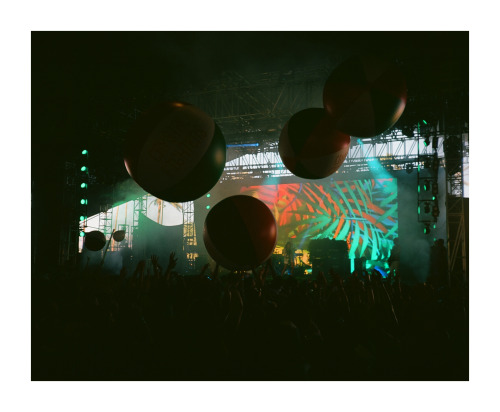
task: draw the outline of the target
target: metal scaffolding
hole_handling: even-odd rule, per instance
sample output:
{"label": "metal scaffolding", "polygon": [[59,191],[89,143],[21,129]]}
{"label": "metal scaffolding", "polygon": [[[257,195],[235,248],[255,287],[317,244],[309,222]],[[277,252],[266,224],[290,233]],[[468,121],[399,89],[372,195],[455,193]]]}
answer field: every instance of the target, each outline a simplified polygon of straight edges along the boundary
{"label": "metal scaffolding", "polygon": [[445,143],[445,150],[447,193],[446,204],[448,243],[448,280],[450,284],[455,281],[468,282],[468,252],[467,248],[468,228],[466,221],[464,199],[464,153],[468,153],[468,133],[461,133],[447,136]]}
{"label": "metal scaffolding", "polygon": [[197,243],[196,236],[194,216],[194,202],[191,201],[182,203],[183,227],[183,251],[185,255],[186,259],[186,269],[191,270],[195,268],[195,262],[198,255],[196,251],[196,247]]}
{"label": "metal scaffolding", "polygon": [[146,215],[147,211],[147,201],[148,195],[146,194],[134,200],[133,219],[132,228],[132,243],[128,245],[133,246],[133,240],[139,227],[140,214]]}
{"label": "metal scaffolding", "polygon": [[[337,173],[342,174],[365,172],[370,171],[372,161],[377,160],[381,166],[389,170],[404,170],[409,166],[423,169],[428,167],[429,159],[436,155],[441,163],[443,155],[442,145],[443,137],[436,136],[437,148],[433,149],[424,145],[424,137],[419,135],[411,138],[405,137],[399,129],[393,129],[390,133],[370,138],[352,138],[348,154],[343,164]],[[231,160],[227,161],[221,180],[240,180],[248,178],[257,178],[283,176],[289,176],[293,174],[287,170],[282,162],[278,152],[278,144],[279,136],[275,136],[275,141],[264,146],[259,146],[228,148]]]}
{"label": "metal scaffolding", "polygon": [[100,205],[99,222],[99,230],[104,234],[107,239],[112,233],[113,228],[112,225],[112,207],[109,203],[104,205]]}
{"label": "metal scaffolding", "polygon": [[225,72],[220,79],[208,84],[202,91],[184,93],[179,98],[200,108],[211,116],[221,129],[228,143],[236,144],[258,142],[262,145],[268,142],[273,143],[276,135],[292,115],[301,110],[312,107],[322,107],[322,92],[324,83],[336,62],[329,60],[319,65],[310,66],[286,72],[271,72],[245,76],[236,72]]}
{"label": "metal scaffolding", "polygon": [[439,169],[442,165],[442,160],[439,156],[439,143],[443,141],[438,134],[438,129],[437,124],[432,125],[424,123],[421,125],[419,122],[418,129],[418,135],[423,137],[423,148],[419,143],[418,147],[419,159],[419,164],[417,168],[417,183],[418,221],[424,224],[424,233],[429,235],[431,227],[436,228],[437,221],[440,214],[439,205],[439,188],[438,175]]}

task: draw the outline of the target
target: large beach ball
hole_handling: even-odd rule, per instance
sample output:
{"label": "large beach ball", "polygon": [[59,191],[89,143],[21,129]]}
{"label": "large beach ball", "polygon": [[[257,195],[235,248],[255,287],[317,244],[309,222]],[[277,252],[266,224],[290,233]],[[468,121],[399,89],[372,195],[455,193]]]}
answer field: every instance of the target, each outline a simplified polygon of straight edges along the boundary
{"label": "large beach ball", "polygon": [[177,102],[165,102],[155,106],[141,116],[131,128],[124,150],[124,159],[126,168],[131,177],[147,192],[161,199],[172,202],[182,202],[194,200],[206,193],[217,183],[224,169],[226,154],[225,140],[219,128],[211,117],[193,105]]}
{"label": "large beach ball", "polygon": [[394,125],[403,113],[406,104],[407,96],[406,82],[403,75],[396,65],[373,56],[353,56],[334,69],[324,85],[323,96],[324,107],[335,122],[335,128],[351,136],[362,137],[372,137],[382,133]]}
{"label": "large beach ball", "polygon": [[323,108],[309,108],[294,114],[286,124],[282,130],[279,141],[279,153],[284,164],[294,175],[307,179],[320,179],[329,176],[338,170],[347,156],[350,144],[350,136],[335,129],[335,125]]}
{"label": "large beach ball", "polygon": [[93,251],[98,251],[102,249],[105,245],[106,244],[106,240],[105,235],[101,232],[97,230],[86,233],[85,236],[84,245],[88,250]]}
{"label": "large beach ball", "polygon": [[271,210],[261,201],[251,196],[237,195],[226,198],[215,205],[208,214],[205,221],[203,237],[206,249],[212,258],[225,268],[232,270],[249,270],[265,262],[272,254],[276,245],[277,233],[277,225]]}

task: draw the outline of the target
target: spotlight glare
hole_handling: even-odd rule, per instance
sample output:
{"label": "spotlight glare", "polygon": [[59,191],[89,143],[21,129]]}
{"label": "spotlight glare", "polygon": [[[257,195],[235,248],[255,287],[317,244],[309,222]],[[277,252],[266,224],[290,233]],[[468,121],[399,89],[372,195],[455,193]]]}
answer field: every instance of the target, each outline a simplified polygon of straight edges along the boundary
{"label": "spotlight glare", "polygon": [[82,152],[82,155],[84,155],[88,154],[88,151],[84,149]]}
{"label": "spotlight glare", "polygon": [[83,172],[87,170],[87,167],[86,166],[82,166],[81,169],[82,173]]}

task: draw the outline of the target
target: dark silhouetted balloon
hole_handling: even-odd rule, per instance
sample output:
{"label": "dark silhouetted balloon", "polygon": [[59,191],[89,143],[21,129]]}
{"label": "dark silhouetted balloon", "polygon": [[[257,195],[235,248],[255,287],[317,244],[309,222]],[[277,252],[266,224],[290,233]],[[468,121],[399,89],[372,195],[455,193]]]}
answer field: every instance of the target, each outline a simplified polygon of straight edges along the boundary
{"label": "dark silhouetted balloon", "polygon": [[118,230],[120,231],[115,231],[113,234],[113,238],[116,242],[120,242],[124,240],[125,236],[125,231],[123,230]]}
{"label": "dark silhouetted balloon", "polygon": [[131,177],[147,192],[161,199],[172,202],[182,202],[194,200],[206,193],[217,183],[225,167],[226,148],[225,140],[219,128],[208,115],[193,105],[176,102],[165,102],[155,106],[141,116],[130,130],[124,150],[124,159],[126,168]]}
{"label": "dark silhouetted balloon", "polygon": [[334,69],[324,85],[323,96],[324,107],[335,122],[335,128],[351,136],[362,137],[372,137],[382,133],[394,125],[400,117],[404,110],[407,98],[406,80],[396,65],[373,56],[353,56]]}
{"label": "dark silhouetted balloon", "polygon": [[84,244],[87,249],[91,251],[98,251],[102,249],[105,245],[106,244],[106,240],[105,236],[102,232],[95,230],[96,231],[92,231],[85,234],[85,239]]}
{"label": "dark silhouetted balloon", "polygon": [[350,144],[350,136],[335,129],[333,122],[322,108],[309,108],[301,111],[293,115],[282,130],[279,142],[279,153],[284,164],[294,175],[307,179],[319,179],[327,177],[338,170],[347,156]]}
{"label": "dark silhouetted balloon", "polygon": [[231,270],[248,270],[261,264],[267,260],[273,252],[276,244],[277,234],[277,226],[273,215],[268,207],[262,202],[254,197],[242,195],[236,195],[225,199],[215,205],[208,214],[205,221],[203,238],[207,251],[213,259],[224,267]]}

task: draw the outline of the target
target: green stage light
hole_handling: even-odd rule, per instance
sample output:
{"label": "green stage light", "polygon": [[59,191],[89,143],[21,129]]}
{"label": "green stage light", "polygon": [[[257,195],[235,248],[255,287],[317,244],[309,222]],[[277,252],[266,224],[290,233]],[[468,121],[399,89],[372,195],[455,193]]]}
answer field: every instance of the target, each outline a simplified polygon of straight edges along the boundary
{"label": "green stage light", "polygon": [[82,153],[82,155],[87,155],[88,153],[88,151],[87,150],[83,150]]}
{"label": "green stage light", "polygon": [[207,210],[211,208],[210,207],[208,204],[206,207]]}
{"label": "green stage light", "polygon": [[82,172],[84,172],[88,169],[87,168],[86,166],[82,166],[81,169]]}
{"label": "green stage light", "polygon": [[79,221],[83,221],[87,218],[85,216],[81,215],[79,219],[81,220]]}
{"label": "green stage light", "polygon": [[208,198],[212,197],[211,196],[211,194],[209,193],[205,196]]}
{"label": "green stage light", "polygon": [[86,183],[82,183],[81,186],[81,188],[87,188],[87,184]]}
{"label": "green stage light", "polygon": [[418,214],[420,214],[420,206],[418,206]]}
{"label": "green stage light", "polygon": [[436,198],[434,195],[432,198],[433,201],[437,199]]}
{"label": "green stage light", "polygon": [[422,120],[425,125],[427,125],[427,121],[426,120]]}
{"label": "green stage light", "polygon": [[80,237],[84,237],[85,236],[85,232],[81,231],[80,231],[79,235]]}
{"label": "green stage light", "polygon": [[88,204],[87,199],[81,199],[80,203],[83,205],[87,204],[87,202]]}

